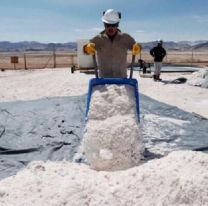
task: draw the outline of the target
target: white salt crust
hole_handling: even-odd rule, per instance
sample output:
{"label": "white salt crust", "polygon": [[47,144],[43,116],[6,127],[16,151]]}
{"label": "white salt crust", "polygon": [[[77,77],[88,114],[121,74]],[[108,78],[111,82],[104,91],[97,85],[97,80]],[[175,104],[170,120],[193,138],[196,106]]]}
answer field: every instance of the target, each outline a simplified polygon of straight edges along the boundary
{"label": "white salt crust", "polygon": [[189,85],[198,86],[204,88],[208,88],[208,68],[203,68],[205,69],[202,69],[199,71],[193,73],[189,79],[188,82]]}
{"label": "white salt crust", "polygon": [[87,165],[83,164],[71,163],[66,161],[58,162],[33,162],[29,164],[26,169],[20,171],[17,175],[0,181],[0,205],[9,206],[40,206],[44,205],[51,206],[104,206],[108,205],[119,206],[163,206],[207,206],[208,200],[208,155],[200,152],[184,151],[173,152],[163,158],[150,161],[142,165],[127,170],[112,172],[97,171],[90,169]]}
{"label": "white salt crust", "polygon": [[95,87],[92,94],[90,107],[86,129],[83,140],[83,148],[88,162],[93,169],[100,170],[115,170],[126,169],[138,165],[141,159],[142,148],[142,144],[136,110],[136,101],[133,87],[128,85],[100,85]]}

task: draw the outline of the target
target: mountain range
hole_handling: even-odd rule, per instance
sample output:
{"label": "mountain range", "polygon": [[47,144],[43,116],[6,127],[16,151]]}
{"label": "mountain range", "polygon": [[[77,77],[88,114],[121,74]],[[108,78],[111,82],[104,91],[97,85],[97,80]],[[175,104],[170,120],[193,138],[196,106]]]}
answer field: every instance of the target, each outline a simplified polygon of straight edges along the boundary
{"label": "mountain range", "polygon": [[34,41],[30,41],[16,42],[15,43],[7,41],[0,41],[0,52],[12,52],[37,51],[52,51],[55,49],[60,51],[64,51],[71,50],[71,51],[76,50],[77,45],[76,42],[60,43],[42,43]]}
{"label": "mountain range", "polygon": [[[198,41],[181,41],[177,42],[171,41],[164,42],[163,45],[166,49],[171,50],[187,51],[192,50],[208,50],[208,40],[202,40]],[[154,46],[157,45],[157,42],[155,41],[151,42],[142,43],[143,49],[149,50],[150,49]]]}
{"label": "mountain range", "polygon": [[[17,52],[38,51],[53,51],[54,49],[58,51],[76,51],[77,47],[77,43],[75,42],[61,43],[42,43],[34,41],[30,41],[16,42],[15,43],[7,41],[0,41],[0,52]],[[201,40],[199,41],[182,41],[178,42],[170,41],[164,42],[164,47],[169,50],[183,51],[198,50],[208,50],[208,40]],[[153,46],[157,45],[157,41],[153,41],[151,42],[147,42],[141,43],[144,50],[150,50]]]}

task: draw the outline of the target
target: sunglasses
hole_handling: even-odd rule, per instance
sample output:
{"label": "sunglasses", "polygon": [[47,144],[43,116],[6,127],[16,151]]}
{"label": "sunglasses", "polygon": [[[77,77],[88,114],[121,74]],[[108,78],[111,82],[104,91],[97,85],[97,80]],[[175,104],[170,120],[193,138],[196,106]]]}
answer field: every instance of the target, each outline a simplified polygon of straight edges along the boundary
{"label": "sunglasses", "polygon": [[113,28],[118,27],[118,24],[106,24],[105,22],[105,27],[109,28],[110,27],[115,27]]}

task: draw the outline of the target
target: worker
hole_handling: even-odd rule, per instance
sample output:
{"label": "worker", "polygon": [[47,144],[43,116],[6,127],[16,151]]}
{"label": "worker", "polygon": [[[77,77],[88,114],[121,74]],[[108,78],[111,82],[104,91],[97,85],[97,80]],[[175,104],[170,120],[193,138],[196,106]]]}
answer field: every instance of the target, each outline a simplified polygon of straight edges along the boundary
{"label": "worker", "polygon": [[164,58],[166,55],[166,51],[163,47],[163,41],[161,40],[159,40],[157,46],[156,46],[150,50],[150,54],[154,59],[154,66],[155,68],[153,77],[154,81],[161,81],[162,79],[160,77],[161,70],[162,66],[162,62]]}
{"label": "worker", "polygon": [[85,53],[93,55],[97,53],[99,77],[108,78],[127,78],[127,51],[132,49],[132,54],[135,55],[139,54],[141,50],[141,45],[135,42],[135,41],[130,35],[126,33],[122,33],[118,27],[121,19],[121,13],[113,9],[109,9],[103,12],[102,20],[104,24],[104,29],[101,33],[90,40],[90,43],[86,44],[83,49]]}
{"label": "worker", "polygon": [[151,67],[150,63],[146,63],[144,60],[140,59],[139,58],[138,62],[140,69],[141,71],[142,69],[143,74],[150,73],[151,73]]}

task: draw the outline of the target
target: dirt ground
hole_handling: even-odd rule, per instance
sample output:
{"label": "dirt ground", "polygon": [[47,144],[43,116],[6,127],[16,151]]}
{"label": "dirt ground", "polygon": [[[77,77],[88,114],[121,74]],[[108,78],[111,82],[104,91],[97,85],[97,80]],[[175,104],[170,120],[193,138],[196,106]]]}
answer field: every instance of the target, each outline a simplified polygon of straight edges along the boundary
{"label": "dirt ground", "polygon": [[[0,69],[33,69],[54,68],[58,68],[69,67],[77,64],[77,56],[76,52],[66,51],[61,52],[61,51],[55,53],[51,52],[41,51],[42,52],[12,53],[0,53]],[[171,64],[178,64],[192,66],[202,66],[200,67],[208,66],[208,51],[167,51],[167,55],[164,60],[164,63]],[[141,58],[149,63],[153,63],[153,58],[149,55],[149,51],[142,51],[141,55],[136,58],[136,63],[138,63],[138,59]],[[19,60],[17,64],[11,63],[11,56],[18,56]],[[131,52],[128,55],[128,62],[131,63]]]}

